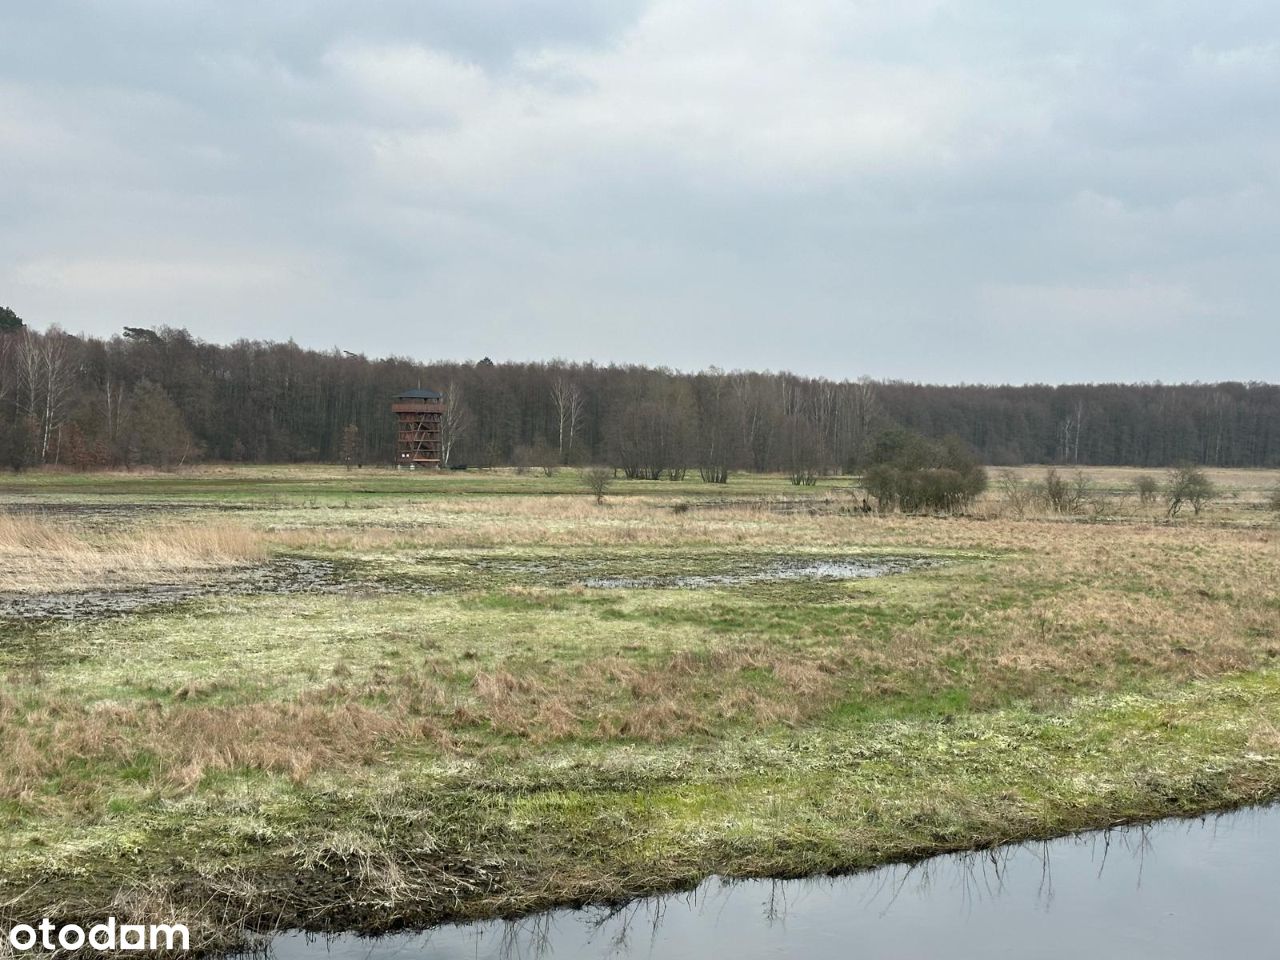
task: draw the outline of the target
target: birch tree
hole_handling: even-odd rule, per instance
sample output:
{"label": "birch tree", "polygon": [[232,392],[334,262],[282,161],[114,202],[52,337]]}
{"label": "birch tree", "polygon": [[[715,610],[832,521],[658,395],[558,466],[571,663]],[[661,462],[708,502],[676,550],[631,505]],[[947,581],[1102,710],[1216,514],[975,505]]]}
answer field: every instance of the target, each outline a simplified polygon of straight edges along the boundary
{"label": "birch tree", "polygon": [[565,462],[567,457],[571,455],[575,439],[579,430],[584,410],[584,399],[579,386],[564,376],[559,376],[553,381],[551,391],[557,417],[558,447],[561,462]]}
{"label": "birch tree", "polygon": [[49,462],[51,451],[56,461],[55,436],[65,420],[71,405],[75,374],[74,339],[55,326],[43,335],[24,328],[16,350],[17,386],[19,394],[19,408],[37,424],[37,453],[39,462]]}
{"label": "birch tree", "polygon": [[445,409],[442,418],[442,440],[441,465],[448,467],[455,444],[465,435],[469,420],[463,397],[462,386],[456,381],[450,381],[445,393]]}

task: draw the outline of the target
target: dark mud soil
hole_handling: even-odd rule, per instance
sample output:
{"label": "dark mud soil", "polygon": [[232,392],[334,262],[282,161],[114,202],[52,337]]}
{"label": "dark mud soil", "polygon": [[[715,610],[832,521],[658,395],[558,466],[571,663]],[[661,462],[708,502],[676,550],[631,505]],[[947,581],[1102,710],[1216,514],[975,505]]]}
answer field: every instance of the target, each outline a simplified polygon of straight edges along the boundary
{"label": "dark mud soil", "polygon": [[282,558],[257,566],[220,572],[215,575],[189,580],[165,582],[136,587],[53,593],[0,593],[0,620],[67,620],[142,612],[209,596],[240,596],[253,594],[336,593],[353,584],[332,562],[305,558]]}

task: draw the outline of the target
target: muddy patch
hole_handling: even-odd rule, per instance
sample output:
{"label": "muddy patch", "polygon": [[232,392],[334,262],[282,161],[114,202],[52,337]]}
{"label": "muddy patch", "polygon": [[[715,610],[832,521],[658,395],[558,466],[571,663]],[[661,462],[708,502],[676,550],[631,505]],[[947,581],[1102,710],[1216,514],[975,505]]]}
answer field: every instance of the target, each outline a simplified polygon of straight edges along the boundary
{"label": "muddy patch", "polygon": [[215,576],[128,588],[37,594],[0,593],[0,620],[69,620],[144,612],[210,596],[239,596],[257,594],[336,593],[350,587],[355,583],[332,562],[305,558],[282,558],[263,565],[221,572]]}
{"label": "muddy patch", "polygon": [[598,589],[697,589],[750,584],[849,581],[901,574],[934,567],[946,562],[937,558],[844,556],[663,557],[578,557],[532,560],[484,558],[462,561],[423,557],[433,565],[430,571],[389,572],[369,563],[351,565],[313,558],[288,557],[255,566],[137,586],[45,593],[0,592],[0,622],[62,621],[142,613],[208,597],[225,596],[344,593],[356,590],[383,593],[437,594],[511,583],[558,588],[583,587]]}

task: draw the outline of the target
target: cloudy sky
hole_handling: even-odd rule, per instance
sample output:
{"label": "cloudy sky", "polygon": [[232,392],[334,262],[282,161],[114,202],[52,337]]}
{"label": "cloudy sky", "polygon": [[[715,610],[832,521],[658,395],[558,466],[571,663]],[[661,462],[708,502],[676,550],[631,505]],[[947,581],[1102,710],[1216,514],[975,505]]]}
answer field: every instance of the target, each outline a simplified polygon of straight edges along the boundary
{"label": "cloudy sky", "polygon": [[306,345],[433,358],[576,359],[945,381],[1279,379],[1280,189],[1280,7],[1268,0],[1075,0],[1064,2],[797,0],[583,0],[305,0],[44,0],[0,6],[0,299],[32,323],[108,335],[125,324],[185,326],[202,339],[293,338]]}

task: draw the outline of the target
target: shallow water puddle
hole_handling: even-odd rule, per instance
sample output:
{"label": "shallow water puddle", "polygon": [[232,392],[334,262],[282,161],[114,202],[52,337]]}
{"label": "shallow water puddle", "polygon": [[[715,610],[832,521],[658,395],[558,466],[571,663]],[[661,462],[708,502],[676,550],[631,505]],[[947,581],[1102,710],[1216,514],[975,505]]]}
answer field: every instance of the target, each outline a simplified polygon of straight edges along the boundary
{"label": "shallow water puddle", "polygon": [[614,957],[700,960],[710,957],[886,960],[907,958],[1076,960],[1090,956],[1106,960],[1173,960],[1276,955],[1280,941],[1280,912],[1272,907],[1280,888],[1280,807],[1196,821],[1170,821],[983,853],[938,857],[912,867],[892,866],[844,878],[797,881],[706,882],[692,893],[642,901],[616,911],[558,911],[519,921],[443,926],[432,931],[372,940],[347,935],[327,940],[292,933],[275,938],[269,954],[279,960],[331,957],[337,960],[554,958],[564,960]]}
{"label": "shallow water puddle", "polygon": [[624,577],[590,577],[582,580],[583,586],[605,589],[661,588],[695,589],[726,585],[807,580],[828,581],[863,579],[902,573],[937,565],[937,560],[904,558],[835,558],[797,558],[772,560],[755,567],[714,574],[686,575],[679,574]]}
{"label": "shallow water puddle", "polygon": [[779,554],[742,556],[722,555],[712,558],[704,556],[658,555],[618,557],[567,557],[532,559],[488,557],[465,562],[477,572],[545,587],[562,588],[577,586],[600,589],[641,589],[648,588],[693,589],[742,584],[805,581],[836,581],[873,578],[940,566],[949,561],[935,557],[843,555],[805,556]]}

